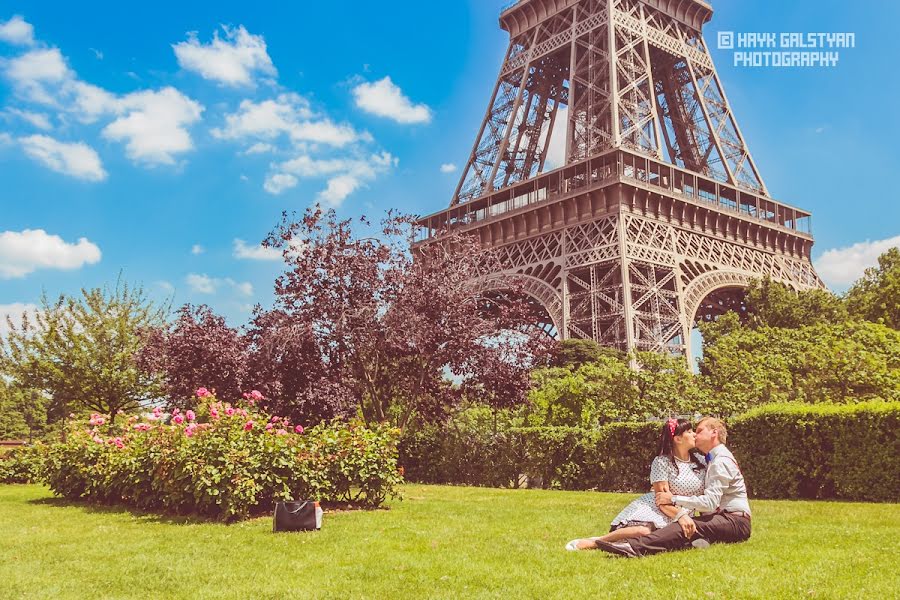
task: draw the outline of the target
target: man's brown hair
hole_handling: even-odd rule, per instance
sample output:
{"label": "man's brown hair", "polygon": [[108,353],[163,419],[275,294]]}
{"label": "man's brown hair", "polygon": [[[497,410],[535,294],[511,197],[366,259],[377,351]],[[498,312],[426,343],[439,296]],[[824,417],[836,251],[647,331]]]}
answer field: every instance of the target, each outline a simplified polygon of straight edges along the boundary
{"label": "man's brown hair", "polygon": [[703,417],[698,423],[698,427],[703,423],[718,433],[718,439],[722,444],[726,444],[727,434],[727,430],[724,422],[717,418],[711,417]]}

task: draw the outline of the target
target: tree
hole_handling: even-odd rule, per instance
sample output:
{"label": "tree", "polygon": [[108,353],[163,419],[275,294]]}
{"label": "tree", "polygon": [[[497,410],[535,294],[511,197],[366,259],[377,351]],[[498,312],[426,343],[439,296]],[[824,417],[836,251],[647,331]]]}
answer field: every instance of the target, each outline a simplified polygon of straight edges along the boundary
{"label": "tree", "polygon": [[556,367],[574,366],[578,367],[588,363],[596,362],[606,357],[617,358],[621,359],[625,354],[616,349],[602,346],[592,339],[571,338],[559,343],[550,358],[550,365]]}
{"label": "tree", "polygon": [[895,247],[882,254],[878,259],[878,266],[866,270],[862,278],[855,283],[847,293],[847,302],[850,313],[854,316],[885,325],[894,329],[900,329],[900,249]]}
{"label": "tree", "polygon": [[778,282],[774,282],[767,277],[761,280],[754,280],[748,288],[745,298],[745,305],[747,309],[746,319],[751,328],[768,327],[795,328],[823,323],[837,324],[844,322],[848,319],[847,309],[842,299],[825,290],[815,289],[797,292]]}
{"label": "tree", "polygon": [[641,420],[675,414],[692,414],[708,404],[697,380],[687,368],[683,358],[648,352],[637,352],[632,355],[601,355],[595,360],[576,367],[555,367],[535,370],[533,376],[535,384],[530,394],[531,405],[527,417],[529,423],[536,426],[555,425],[594,427],[614,421]]}
{"label": "tree", "polygon": [[157,397],[159,393],[159,378],[138,368],[136,357],[143,344],[139,331],[164,323],[165,309],[152,305],[141,288],[133,288],[121,282],[112,290],[104,288],[82,289],[79,297],[60,296],[56,302],[50,302],[45,295],[33,320],[25,316],[19,328],[8,319],[9,333],[3,345],[0,360],[2,371],[20,388],[37,390],[51,399],[51,411],[57,418],[71,411],[89,410],[110,415],[114,420],[118,411],[134,410],[143,401]]}
{"label": "tree", "polygon": [[162,391],[174,407],[193,408],[197,401],[195,393],[200,386],[214,391],[220,400],[233,401],[241,398],[246,369],[247,354],[247,343],[238,330],[228,326],[224,318],[214,313],[209,306],[202,305],[195,307],[187,304],[178,309],[176,321],[169,327],[157,327],[143,331],[144,346],[139,356],[142,370],[148,375],[159,374],[163,377]]}
{"label": "tree", "polygon": [[[414,219],[388,213],[378,237],[357,238],[349,220],[338,221],[333,210],[326,212],[315,206],[298,219],[285,214],[282,222],[265,241],[266,246],[281,249],[289,268],[275,283],[276,308],[301,331],[308,331],[331,385],[344,390],[368,423],[389,420],[404,428],[415,416],[436,417],[464,396],[500,407],[525,402],[531,360],[545,349],[547,336],[527,327],[534,309],[515,288],[506,294],[478,294],[472,282],[481,274],[491,272],[498,259],[480,249],[474,237],[455,234],[410,251]],[[449,385],[445,373],[457,379],[459,385]],[[363,217],[358,226],[371,226]]]}
{"label": "tree", "polygon": [[314,336],[308,323],[297,322],[281,309],[265,311],[257,308],[246,336],[248,344],[248,362],[245,387],[259,390],[264,395],[263,406],[271,413],[289,417],[294,423],[316,423],[347,415],[355,408],[350,392],[327,374]]}
{"label": "tree", "polygon": [[754,406],[773,402],[836,403],[855,402],[875,398],[900,399],[900,332],[874,323],[851,321],[836,325],[822,324],[794,329],[764,327],[754,330],[741,328],[717,339],[715,343],[705,346],[700,367],[705,386],[723,414],[740,413]]}

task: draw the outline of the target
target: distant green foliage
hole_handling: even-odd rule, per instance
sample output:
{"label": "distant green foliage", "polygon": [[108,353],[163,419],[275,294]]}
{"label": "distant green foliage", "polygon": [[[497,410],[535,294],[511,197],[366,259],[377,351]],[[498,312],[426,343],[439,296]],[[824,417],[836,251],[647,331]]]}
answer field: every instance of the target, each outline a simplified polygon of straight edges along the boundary
{"label": "distant green foliage", "polygon": [[[611,422],[690,413],[708,405],[699,382],[688,369],[683,358],[648,352],[638,352],[628,356],[602,355],[592,362],[576,367],[563,367],[538,369],[533,372],[533,388],[530,394],[530,407],[526,422],[529,426],[567,426],[591,428]],[[637,368],[630,367],[631,360]]]}
{"label": "distant green foliage", "polygon": [[852,403],[874,398],[900,399],[900,332],[873,323],[861,322],[848,322],[837,325],[823,324],[795,329],[787,329],[763,327],[755,330],[739,328],[707,345],[700,366],[704,384],[709,391],[710,403],[700,412],[715,412],[725,415],[734,415],[763,404],[787,402],[821,403],[825,402]]}
{"label": "distant green foliage", "polygon": [[796,292],[777,282],[766,279],[754,280],[747,290],[744,302],[747,310],[745,317],[748,325],[753,328],[767,327],[788,328],[796,328],[820,324],[839,324],[848,320],[848,311],[841,298],[828,291],[816,289]]}
{"label": "distant green foliage", "polygon": [[841,406],[775,405],[759,408],[735,419],[729,429],[729,444],[738,458],[753,495],[768,498],[830,498],[896,502],[900,494],[900,402],[871,401],[863,404]]}
{"label": "distant green foliage", "polygon": [[579,367],[586,364],[602,361],[607,358],[620,359],[624,358],[624,353],[618,350],[602,346],[595,341],[590,339],[571,338],[560,342],[550,357],[550,367]]}
{"label": "distant green foliage", "polygon": [[44,470],[45,447],[40,444],[32,446],[25,446],[14,449],[0,456],[0,483],[13,484],[35,483],[40,480]]}
{"label": "distant green foliage", "polygon": [[847,295],[847,303],[849,311],[854,316],[885,325],[894,329],[900,329],[900,249],[892,248],[878,258],[878,266],[866,270],[864,276],[853,285]]}

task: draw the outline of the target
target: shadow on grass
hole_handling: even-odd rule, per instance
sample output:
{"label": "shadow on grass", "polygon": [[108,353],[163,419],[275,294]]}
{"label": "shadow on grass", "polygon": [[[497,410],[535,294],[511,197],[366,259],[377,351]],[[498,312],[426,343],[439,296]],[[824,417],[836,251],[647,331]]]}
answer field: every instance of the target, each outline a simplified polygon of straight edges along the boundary
{"label": "shadow on grass", "polygon": [[255,515],[251,515],[248,519],[226,522],[206,517],[195,515],[173,515],[134,508],[125,505],[105,504],[99,504],[54,497],[29,500],[26,502],[32,505],[59,508],[75,508],[89,514],[113,514],[128,515],[143,522],[177,525],[187,525],[208,524],[231,525],[238,524],[249,520],[271,516],[271,513],[262,513]]}
{"label": "shadow on grass", "polygon": [[[72,500],[56,497],[27,500],[28,504],[39,506],[47,506],[57,508],[75,508],[89,514],[113,514],[128,515],[143,522],[176,525],[216,524],[225,526],[234,525],[265,518],[271,519],[274,513],[274,506],[269,510],[256,511],[246,518],[229,521],[222,521],[214,518],[195,515],[174,515],[136,508],[121,504],[101,504],[80,500]],[[364,511],[386,511],[391,509],[386,505],[376,508],[363,507],[349,503],[341,502],[322,503],[323,508],[330,514]]]}

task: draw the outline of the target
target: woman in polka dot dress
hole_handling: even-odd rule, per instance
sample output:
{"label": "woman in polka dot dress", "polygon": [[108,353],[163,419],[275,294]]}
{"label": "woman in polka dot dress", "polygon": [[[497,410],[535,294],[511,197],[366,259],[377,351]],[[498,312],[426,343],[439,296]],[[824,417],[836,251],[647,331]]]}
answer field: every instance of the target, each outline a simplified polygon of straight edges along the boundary
{"label": "woman in polka dot dress", "polygon": [[569,550],[595,549],[595,540],[611,542],[646,535],[675,521],[682,514],[678,508],[671,506],[658,507],[655,502],[655,492],[668,491],[676,495],[695,496],[703,494],[706,468],[705,459],[695,450],[693,425],[685,419],[669,419],[663,426],[660,436],[659,455],[651,462],[650,481],[653,491],[639,497],[623,509],[613,520],[609,533],[601,537],[571,540],[565,547]]}

